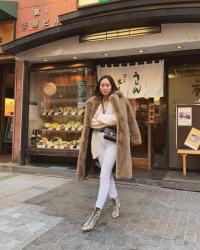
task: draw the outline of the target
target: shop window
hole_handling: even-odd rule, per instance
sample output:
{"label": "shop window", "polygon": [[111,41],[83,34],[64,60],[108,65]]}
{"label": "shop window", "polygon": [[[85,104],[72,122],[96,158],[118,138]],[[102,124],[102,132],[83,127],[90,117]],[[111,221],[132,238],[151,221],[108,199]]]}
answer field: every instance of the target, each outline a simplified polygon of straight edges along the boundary
{"label": "shop window", "polygon": [[43,71],[31,72],[30,81],[29,113],[28,144],[29,148],[30,148],[42,151],[47,150],[62,151],[60,150],[76,151],[78,152],[81,134],[83,127],[83,119],[86,99],[87,99],[94,94],[94,83],[96,80],[91,69],[86,67],[79,68],[60,69]]}

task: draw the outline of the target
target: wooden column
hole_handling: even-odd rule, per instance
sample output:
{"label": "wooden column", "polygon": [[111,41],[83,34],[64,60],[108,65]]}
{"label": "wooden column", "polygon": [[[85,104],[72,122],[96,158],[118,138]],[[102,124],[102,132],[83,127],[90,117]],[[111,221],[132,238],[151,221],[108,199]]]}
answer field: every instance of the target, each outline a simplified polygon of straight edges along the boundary
{"label": "wooden column", "polygon": [[24,64],[23,79],[23,83],[22,102],[22,106],[21,111],[22,109],[21,130],[21,143],[20,160],[20,164],[23,165],[25,164],[25,149],[27,148],[28,140],[28,127],[29,109],[29,98],[30,74],[30,66],[29,62],[25,61]]}
{"label": "wooden column", "polygon": [[23,83],[23,67],[24,69],[23,61],[17,60],[16,59],[15,70],[15,91],[14,96],[15,102],[14,121],[13,141],[12,154],[12,161],[17,162],[21,161],[20,160],[20,156],[21,140],[21,125],[22,107],[22,103]]}
{"label": "wooden column", "polygon": [[153,160],[153,125],[155,124],[148,123],[148,169],[151,169],[152,166],[154,161]]}

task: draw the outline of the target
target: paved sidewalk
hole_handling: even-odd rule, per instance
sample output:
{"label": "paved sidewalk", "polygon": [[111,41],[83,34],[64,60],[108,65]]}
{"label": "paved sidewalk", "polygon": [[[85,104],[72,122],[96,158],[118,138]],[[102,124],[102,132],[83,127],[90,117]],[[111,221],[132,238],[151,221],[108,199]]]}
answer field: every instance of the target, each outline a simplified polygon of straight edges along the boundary
{"label": "paved sidewalk", "polygon": [[117,184],[122,206],[121,217],[115,220],[111,218],[111,204],[109,200],[107,201],[100,220],[95,230],[88,233],[81,232],[81,227],[92,208],[95,203],[98,189],[98,181],[94,180],[86,181],[79,183],[71,179],[51,177],[35,175],[29,175],[6,173],[0,173],[0,250],[7,250],[11,249],[16,250],[22,249],[27,250],[59,250],[63,249],[72,250],[78,249],[123,250],[165,250],[169,249],[174,250],[200,250],[200,193],[190,192],[143,186],[138,186],[131,184]]}

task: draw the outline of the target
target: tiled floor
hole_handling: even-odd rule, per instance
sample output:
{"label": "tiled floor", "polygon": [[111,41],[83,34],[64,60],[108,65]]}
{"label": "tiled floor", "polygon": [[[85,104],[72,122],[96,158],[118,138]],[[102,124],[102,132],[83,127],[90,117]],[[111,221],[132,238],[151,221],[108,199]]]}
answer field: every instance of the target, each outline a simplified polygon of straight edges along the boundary
{"label": "tiled floor", "polygon": [[182,191],[153,187],[137,186],[133,184],[117,184],[117,187],[122,206],[120,218],[115,220],[111,218],[111,202],[108,200],[103,211],[99,222],[95,229],[88,233],[81,232],[81,227],[95,203],[98,190],[98,180],[93,180],[81,182],[77,182],[72,179],[50,177],[31,175],[14,175],[4,176],[0,174],[0,249],[5,250],[12,249],[17,250],[21,249],[28,250],[56,250],[67,249],[71,250],[80,249],[91,250],[95,249],[132,250],[165,250],[169,249],[174,250],[200,250],[200,193],[194,192]]}

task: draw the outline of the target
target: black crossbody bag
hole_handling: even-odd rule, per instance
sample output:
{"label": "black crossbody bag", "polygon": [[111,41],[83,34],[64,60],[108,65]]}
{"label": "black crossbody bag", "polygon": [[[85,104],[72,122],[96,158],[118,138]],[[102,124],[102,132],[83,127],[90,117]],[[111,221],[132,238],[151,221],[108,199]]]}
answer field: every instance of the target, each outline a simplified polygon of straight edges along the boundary
{"label": "black crossbody bag", "polygon": [[[117,132],[116,127],[105,127],[103,130],[104,135],[104,139],[111,141],[116,142],[117,138]],[[102,101],[103,112],[105,115],[105,111],[104,106]]]}
{"label": "black crossbody bag", "polygon": [[106,127],[104,130],[104,139],[111,141],[116,142],[117,133],[116,128],[117,127]]}

